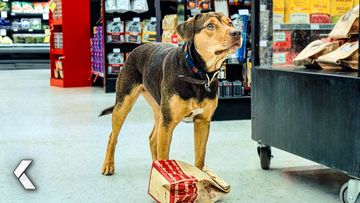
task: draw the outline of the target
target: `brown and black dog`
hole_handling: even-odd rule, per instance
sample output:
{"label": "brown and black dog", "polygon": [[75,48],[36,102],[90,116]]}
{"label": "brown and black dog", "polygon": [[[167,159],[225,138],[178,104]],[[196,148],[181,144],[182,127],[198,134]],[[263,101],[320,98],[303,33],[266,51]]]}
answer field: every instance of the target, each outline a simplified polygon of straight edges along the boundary
{"label": "brown and black dog", "polygon": [[120,130],[126,117],[139,95],[143,95],[152,108],[154,116],[154,125],[149,140],[153,160],[165,160],[169,159],[170,144],[173,132],[178,123],[185,120],[194,122],[195,166],[201,169],[203,168],[211,119],[218,103],[217,93],[218,89],[218,82],[216,76],[224,60],[241,46],[241,33],[233,27],[231,20],[227,17],[220,13],[208,13],[206,14],[198,14],[177,27],[178,34],[186,42],[184,46],[178,47],[169,44],[151,43],[139,46],[131,52],[117,80],[116,87],[116,99],[115,106],[104,110],[101,115],[113,113],[112,118],[112,132],[109,137],[105,160],[102,169],[102,174],[111,176],[114,172],[114,152]]}

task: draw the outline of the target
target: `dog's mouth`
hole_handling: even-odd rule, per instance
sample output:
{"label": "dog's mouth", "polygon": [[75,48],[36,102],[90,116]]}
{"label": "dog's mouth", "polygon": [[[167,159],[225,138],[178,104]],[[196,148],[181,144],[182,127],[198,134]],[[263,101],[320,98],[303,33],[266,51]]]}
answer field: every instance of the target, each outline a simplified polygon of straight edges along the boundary
{"label": "dog's mouth", "polygon": [[219,55],[230,52],[231,53],[235,52],[239,47],[240,49],[241,43],[239,42],[237,42],[233,44],[226,49],[220,50],[215,52],[216,55]]}

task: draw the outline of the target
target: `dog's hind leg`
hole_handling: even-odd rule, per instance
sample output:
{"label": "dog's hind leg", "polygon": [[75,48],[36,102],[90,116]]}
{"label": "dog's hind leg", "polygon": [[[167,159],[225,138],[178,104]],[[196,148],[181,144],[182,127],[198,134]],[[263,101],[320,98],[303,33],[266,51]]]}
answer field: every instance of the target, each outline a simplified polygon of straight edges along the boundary
{"label": "dog's hind leg", "polygon": [[153,111],[154,117],[154,126],[149,137],[149,141],[152,158],[153,161],[157,160],[157,137],[158,125],[160,113],[160,107],[159,105],[151,95],[148,91],[144,90],[143,95],[144,97],[151,107]]}
{"label": "dog's hind leg", "polygon": [[114,107],[112,118],[112,133],[110,134],[106,153],[106,157],[102,169],[102,175],[112,175],[115,169],[114,164],[114,154],[117,141],[119,133],[124,122],[126,117],[130,111],[136,100],[143,89],[143,85],[141,83],[141,77],[138,72],[137,73],[134,69],[129,71],[125,70],[121,72],[117,82],[117,96],[116,103]]}

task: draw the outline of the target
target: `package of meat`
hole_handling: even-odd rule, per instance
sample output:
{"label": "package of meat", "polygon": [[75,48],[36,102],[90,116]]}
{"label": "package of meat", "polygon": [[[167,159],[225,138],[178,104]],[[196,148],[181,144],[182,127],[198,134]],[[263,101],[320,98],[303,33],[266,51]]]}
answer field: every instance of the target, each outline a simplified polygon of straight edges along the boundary
{"label": "package of meat", "polygon": [[354,41],[356,42],[352,42],[346,43],[334,51],[327,54],[319,57],[316,61],[325,69],[334,69],[332,68],[338,69],[339,67],[357,70],[358,68],[358,57],[359,41]]}
{"label": "package of meat", "polygon": [[209,203],[218,201],[223,196],[230,191],[230,185],[225,182],[211,171],[205,168],[201,170],[189,164],[183,162],[172,160],[162,160],[153,162],[150,177],[148,193],[156,202],[166,203],[195,202],[205,202]]}
{"label": "package of meat", "polygon": [[354,35],[360,34],[359,33],[358,29],[359,27],[359,5],[356,7],[344,14],[335,25],[332,31],[330,32],[329,37],[335,39],[350,38]]}
{"label": "package of meat", "polygon": [[317,40],[312,42],[303,49],[297,56],[293,61],[296,66],[299,66],[303,65],[309,67],[319,67],[315,60],[319,57],[333,51],[339,47],[339,43],[338,41],[330,42],[330,40]]}

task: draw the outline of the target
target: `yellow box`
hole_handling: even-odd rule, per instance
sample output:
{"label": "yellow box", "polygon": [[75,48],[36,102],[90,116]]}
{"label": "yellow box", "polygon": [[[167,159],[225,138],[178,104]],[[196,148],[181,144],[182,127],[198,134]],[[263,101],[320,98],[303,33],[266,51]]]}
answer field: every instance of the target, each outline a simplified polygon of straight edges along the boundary
{"label": "yellow box", "polygon": [[285,1],[283,0],[273,0],[273,24],[282,24],[284,23],[285,7]]}
{"label": "yellow box", "polygon": [[310,4],[310,0],[287,0],[286,3],[285,11],[287,12],[287,19],[288,23],[296,24],[301,23],[309,23]]}
{"label": "yellow box", "polygon": [[353,7],[353,0],[332,0],[331,5],[331,16],[341,16],[352,9]]}
{"label": "yellow box", "polygon": [[331,5],[331,0],[311,0],[310,3],[310,13],[313,14],[319,13],[323,14],[327,14],[329,15],[331,14],[331,10],[330,3]]}

